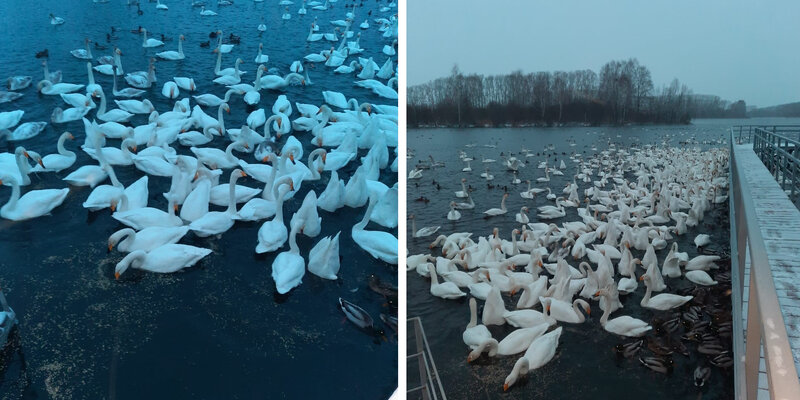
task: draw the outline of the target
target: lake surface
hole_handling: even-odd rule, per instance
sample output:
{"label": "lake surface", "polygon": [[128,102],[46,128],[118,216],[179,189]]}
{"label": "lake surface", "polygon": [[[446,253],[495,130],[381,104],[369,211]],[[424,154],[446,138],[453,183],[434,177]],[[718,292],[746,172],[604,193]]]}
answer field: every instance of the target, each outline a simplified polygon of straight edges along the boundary
{"label": "lake surface", "polygon": [[[508,240],[512,229],[520,227],[513,217],[523,205],[530,207],[530,222],[539,222],[535,207],[554,203],[541,194],[533,200],[521,198],[518,193],[527,190],[526,178],[532,180],[532,187],[549,187],[558,195],[576,172],[569,154],[582,153],[584,160],[613,143],[619,148],[647,145],[697,146],[701,148],[727,147],[728,127],[737,124],[797,124],[798,119],[748,119],[744,120],[695,120],[692,125],[672,126],[464,129],[423,129],[408,131],[408,148],[416,154],[408,162],[409,171],[420,161],[429,162],[429,156],[446,165],[442,168],[425,169],[421,179],[408,181],[408,213],[416,215],[418,229],[424,226],[441,226],[440,234],[459,232],[474,232],[473,238],[489,235],[493,226],[499,227],[501,237]],[[469,320],[468,296],[460,300],[445,300],[431,296],[429,280],[410,270],[407,274],[408,290],[408,315],[421,317],[445,391],[449,398],[520,398],[576,399],[581,398],[718,399],[733,398],[732,373],[712,367],[711,380],[700,390],[693,385],[692,373],[698,362],[697,353],[692,349],[690,357],[674,355],[675,366],[671,375],[662,375],[645,368],[635,359],[618,359],[611,349],[618,343],[629,342],[606,332],[599,324],[601,312],[592,301],[593,314],[582,324],[557,324],[564,328],[555,357],[545,366],[530,373],[504,394],[503,383],[519,356],[492,358],[484,356],[470,364],[465,361],[469,351],[461,335]],[[698,254],[693,241],[698,233],[708,233],[711,237],[710,250],[729,253],[728,209],[726,204],[717,206],[706,212],[704,221],[681,236],[672,235],[679,244],[679,251],[688,252],[690,258]],[[460,180],[463,176],[475,190],[471,194],[476,205],[474,210],[461,210],[461,219],[452,223],[446,219],[450,201],[456,200],[452,192],[461,190]],[[624,314],[647,320],[664,313],[654,313],[639,306],[645,290],[640,290],[621,298]],[[511,185],[512,173],[500,165],[501,157],[510,153],[529,162],[519,173],[522,184]],[[544,170],[536,168],[539,162],[548,160],[550,166],[563,160],[568,164],[563,176],[552,176],[549,184],[537,183],[535,178],[544,177]],[[487,209],[498,207],[505,188],[511,195],[507,199],[508,214],[485,221],[482,212]],[[408,254],[428,253],[432,238],[411,238],[409,223]],[[499,161],[488,164],[494,177],[492,190],[479,175],[484,171],[483,157]],[[488,327],[498,342],[515,328],[508,325]],[[415,387],[419,379],[415,363],[409,363],[408,387]],[[460,149],[476,160],[471,162],[472,172],[460,172],[467,165],[457,157]],[[674,290],[694,285],[682,278],[665,279]],[[567,217],[548,221],[557,223],[578,218],[575,208],[567,208]],[[513,310],[519,297],[518,293],[511,301],[504,295],[507,308]],[[657,252],[660,268],[668,252],[668,248]],[[531,150],[536,156],[527,158],[519,154],[522,148]],[[589,186],[579,181],[579,195]],[[632,250],[634,257],[642,258],[644,252]],[[639,355],[650,356],[645,348]],[[484,301],[479,301],[479,315]],[[552,144],[555,150],[544,150]]]}
{"label": "lake surface", "polygon": [[[307,272],[301,285],[286,296],[278,295],[270,274],[273,259],[288,247],[260,256],[254,253],[260,223],[238,223],[220,238],[198,238],[190,233],[180,242],[214,250],[196,266],[174,274],[162,275],[130,270],[117,282],[113,270],[124,254],[106,250],[108,235],[123,227],[105,210],[90,212],[80,206],[92,189],[73,186],[65,202],[49,216],[19,223],[0,219],[0,284],[20,321],[18,333],[0,361],[0,398],[231,398],[316,398],[387,399],[397,386],[397,338],[380,341],[346,321],[336,302],[340,296],[362,306],[391,337],[392,331],[381,324],[379,313],[397,313],[384,305],[386,299],[367,288],[370,273],[397,285],[397,268],[372,258],[351,240],[350,230],[367,208],[340,208],[335,214],[320,211],[324,226],[318,238],[297,237],[304,258],[318,239],[341,232],[340,253],[343,259],[338,281],[327,281]],[[0,2],[0,14],[7,39],[0,42],[0,78],[16,75],[32,75],[35,83],[15,102],[0,104],[0,111],[26,110],[22,122],[49,121],[52,109],[65,106],[60,97],[39,95],[33,86],[42,78],[41,61],[33,55],[48,48],[50,71],[62,70],[63,82],[87,84],[86,61],[75,58],[68,51],[82,47],[85,36],[107,47],[107,51],[91,48],[95,58],[110,54],[114,45],[120,47],[125,72],[147,70],[148,59],[159,51],[176,50],[178,35],[185,34],[185,60],[157,62],[157,83],[145,94],[159,112],[171,111],[173,102],[161,96],[161,86],[175,75],[193,77],[199,89],[194,94],[211,93],[222,97],[227,88],[211,83],[216,54],[201,46],[216,29],[241,36],[241,43],[223,57],[222,68],[232,67],[236,57],[242,57],[243,82],[253,82],[257,65],[253,62],[260,42],[271,59],[267,65],[285,75],[291,62],[336,45],[326,41],[309,43],[305,40],[315,16],[321,33],[334,31],[329,21],[345,19],[345,1],[331,3],[331,9],[298,15],[300,0],[289,6],[291,20],[280,19],[285,9],[274,1],[256,3],[242,0],[227,8],[208,0],[206,7],[220,16],[204,17],[186,1],[162,1],[170,10],[157,11],[155,2],[140,1],[143,16],[120,0],[107,3],[44,0],[37,2],[14,0]],[[333,74],[332,69],[318,63],[308,74],[314,85],[288,87],[285,92],[262,90],[260,107],[269,112],[277,96],[284,93],[292,103],[323,104],[322,90],[336,90],[361,102],[397,105],[353,84],[355,76]],[[48,126],[38,137],[12,144],[0,138],[0,152],[12,152],[18,144],[43,155],[55,152],[55,141],[63,131],[71,131],[77,139],[65,146],[79,155],[75,166],[60,173],[32,175],[32,184],[22,190],[66,187],[61,178],[79,166],[95,162],[77,147],[84,142],[82,121]],[[374,18],[392,16],[398,11],[379,12],[388,2],[369,2],[357,11],[352,29],[361,32],[362,57],[372,57],[380,66],[387,58],[381,50],[393,40],[382,37]],[[330,175],[324,172],[321,180],[307,183],[283,208],[287,223],[309,189],[321,193]],[[150,206],[165,209],[170,178],[150,177]],[[233,96],[226,126],[239,129],[250,111],[239,96]],[[154,49],[141,48],[141,35],[129,31],[142,25],[151,37],[169,36],[165,46]],[[126,186],[143,175],[134,167],[115,167],[118,178]],[[111,102],[111,77],[94,73]],[[381,172],[381,181],[391,187],[398,176],[386,169]],[[309,145],[310,131],[298,135],[306,154],[316,147]],[[339,172],[341,179],[348,179],[359,163],[353,162]],[[55,27],[49,24],[48,13],[63,17],[67,23]],[[264,184],[245,177],[238,184],[261,188]],[[358,29],[371,9],[370,30]],[[0,205],[8,200],[11,190],[1,187]],[[223,149],[229,142],[218,137],[210,145]],[[146,123],[147,115],[132,118],[132,125]],[[255,29],[262,19],[268,28],[263,34]],[[106,40],[111,26],[117,28],[114,39]],[[218,108],[205,108],[206,113],[216,118]],[[176,145],[180,154],[190,154],[187,148]],[[119,146],[119,140],[109,140],[107,146]],[[367,229],[383,229],[372,223]],[[228,170],[220,182],[227,182]]]}

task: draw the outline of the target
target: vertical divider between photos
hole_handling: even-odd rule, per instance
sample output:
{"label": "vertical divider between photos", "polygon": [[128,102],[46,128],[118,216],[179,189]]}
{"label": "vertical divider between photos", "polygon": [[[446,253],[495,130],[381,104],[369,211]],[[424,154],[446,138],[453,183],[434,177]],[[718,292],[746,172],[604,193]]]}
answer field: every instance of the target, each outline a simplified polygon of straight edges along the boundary
{"label": "vertical divider between photos", "polygon": [[406,118],[407,72],[406,65],[407,23],[406,0],[398,0],[398,19],[399,23],[398,30],[398,58],[397,62],[398,80],[398,183],[398,286],[399,297],[398,316],[398,389],[391,399],[402,399],[406,398],[407,382],[406,376],[407,334],[407,283],[405,270],[406,248],[406,239],[407,181],[407,139]]}

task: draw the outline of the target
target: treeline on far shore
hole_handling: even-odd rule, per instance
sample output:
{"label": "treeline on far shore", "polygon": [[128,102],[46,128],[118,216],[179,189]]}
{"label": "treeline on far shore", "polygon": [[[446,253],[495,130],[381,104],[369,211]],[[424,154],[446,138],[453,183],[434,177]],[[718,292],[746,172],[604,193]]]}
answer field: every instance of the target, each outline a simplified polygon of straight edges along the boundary
{"label": "treeline on far shore", "polygon": [[675,79],[668,85],[658,88],[654,87],[649,69],[634,58],[622,61],[609,61],[597,73],[589,70],[523,73],[519,70],[506,75],[489,76],[463,74],[456,65],[449,76],[407,88],[407,119],[409,127],[430,126],[504,126],[580,124],[596,125],[605,124],[649,123],[686,124],[693,118],[742,118],[746,116],[746,104],[741,100],[732,103],[710,95],[696,95],[685,85]]}

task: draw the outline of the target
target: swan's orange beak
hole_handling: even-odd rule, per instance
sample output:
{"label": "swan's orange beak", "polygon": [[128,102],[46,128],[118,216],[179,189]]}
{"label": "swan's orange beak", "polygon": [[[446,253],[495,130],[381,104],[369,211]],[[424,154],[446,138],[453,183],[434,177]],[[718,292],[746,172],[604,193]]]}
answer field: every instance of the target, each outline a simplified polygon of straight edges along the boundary
{"label": "swan's orange beak", "polygon": [[27,151],[24,151],[23,153],[26,158],[30,158],[30,157]]}
{"label": "swan's orange beak", "polygon": [[503,390],[504,392],[508,390],[509,386],[506,382],[503,387]]}
{"label": "swan's orange beak", "polygon": [[643,281],[645,276],[647,275],[642,275],[641,277],[640,275],[639,281]]}
{"label": "swan's orange beak", "polygon": [[109,252],[112,251],[113,247],[113,244],[109,243],[108,246],[108,250]]}
{"label": "swan's orange beak", "polygon": [[294,157],[294,156],[295,155],[291,154],[290,153],[289,158],[293,163],[295,162]]}
{"label": "swan's orange beak", "polygon": [[512,289],[510,292],[510,295],[513,296],[516,294],[516,289]]}
{"label": "swan's orange beak", "polygon": [[171,88],[170,91],[170,98],[174,98],[175,97],[174,92],[174,88]]}
{"label": "swan's orange beak", "polygon": [[135,154],[138,150],[137,146],[134,145],[132,148],[132,149]]}
{"label": "swan's orange beak", "polygon": [[173,207],[175,212],[177,213],[179,208],[178,205],[179,204],[174,204]]}
{"label": "swan's orange beak", "polygon": [[2,179],[0,179],[0,185],[4,184],[3,183]]}
{"label": "swan's orange beak", "polygon": [[277,126],[280,128],[282,125],[282,119],[277,119]]}
{"label": "swan's orange beak", "polygon": [[266,163],[269,162],[269,156],[266,156],[262,158],[262,163]]}
{"label": "swan's orange beak", "polygon": [[241,171],[241,175],[242,177],[246,177],[248,175],[243,171]]}
{"label": "swan's orange beak", "polygon": [[322,138],[319,138],[317,139],[318,147],[322,147],[323,146],[323,142]]}
{"label": "swan's orange beak", "polygon": [[197,180],[199,176],[199,172],[196,172],[194,176],[193,180]]}
{"label": "swan's orange beak", "polygon": [[[116,207],[116,203],[112,203],[110,204],[110,208],[113,214],[114,211],[115,213]],[[111,245],[108,246],[111,247]]]}
{"label": "swan's orange beak", "polygon": [[591,307],[587,308],[586,312],[588,313],[586,314],[590,316],[591,314],[591,308],[589,308]]}
{"label": "swan's orange beak", "polygon": [[294,181],[290,182],[290,190],[293,191],[295,190],[293,182]]}
{"label": "swan's orange beak", "polygon": [[39,165],[43,168],[45,168],[44,163],[43,165],[43,161],[40,157],[37,161]]}
{"label": "swan's orange beak", "polygon": [[120,276],[120,273],[119,272],[115,272],[115,280],[118,280]]}
{"label": "swan's orange beak", "polygon": [[468,355],[467,359],[467,363],[470,363],[472,360],[471,355],[472,354]]}
{"label": "swan's orange beak", "polygon": [[250,148],[249,144],[245,143],[244,146],[245,149],[249,149]]}
{"label": "swan's orange beak", "polygon": [[321,157],[323,161],[323,163],[325,163],[327,158],[327,153],[322,153],[322,156]]}
{"label": "swan's orange beak", "polygon": [[70,133],[69,132],[67,137],[69,140],[73,140],[75,139],[73,135]]}

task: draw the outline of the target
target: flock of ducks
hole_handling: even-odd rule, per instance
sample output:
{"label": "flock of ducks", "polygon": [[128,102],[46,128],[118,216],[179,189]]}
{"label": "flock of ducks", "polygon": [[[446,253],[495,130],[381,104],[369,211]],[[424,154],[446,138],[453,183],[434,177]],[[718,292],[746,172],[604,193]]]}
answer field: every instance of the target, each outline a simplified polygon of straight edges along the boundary
{"label": "flock of ducks", "polygon": [[[370,221],[389,229],[397,227],[397,185],[389,187],[380,180],[397,181],[397,94],[390,86],[397,81],[393,47],[398,34],[395,3],[379,8],[386,17],[366,18],[357,30],[376,29],[392,51],[382,50],[388,58],[381,68],[371,58],[354,60],[349,71],[336,69],[361,52],[360,33],[350,30],[360,7],[355,3],[344,5],[345,19],[330,22],[338,28],[333,45],[308,43],[325,49],[291,65],[291,72],[284,76],[264,67],[268,60],[261,45],[255,60],[255,81],[245,83],[240,66],[252,64],[238,58],[232,68],[221,69],[222,54],[230,53],[236,44],[223,44],[222,31],[211,32],[218,42],[212,53],[217,65],[203,77],[175,77],[156,90],[155,62],[201,62],[205,60],[187,58],[183,51],[184,35],[179,36],[177,51],[161,51],[165,42],[152,37],[141,27],[133,31],[142,35],[142,47],[153,53],[147,71],[124,73],[121,48],[94,64],[90,40],[70,54],[86,65],[88,84],[66,83],[43,62],[43,78],[35,86],[41,95],[60,97],[66,106],[53,109],[50,122],[56,126],[73,121],[83,121],[84,132],[64,132],[53,142],[57,152],[44,155],[17,145],[13,152],[0,154],[0,184],[11,188],[10,198],[0,209],[0,217],[18,222],[50,215],[69,196],[85,196],[83,207],[91,211],[111,209],[111,217],[126,227],[109,236],[108,247],[128,254],[114,267],[117,280],[130,268],[169,274],[192,266],[213,251],[179,243],[190,232],[197,237],[221,237],[240,220],[263,223],[252,243],[256,253],[278,252],[288,241],[289,249],[278,254],[270,267],[277,291],[283,295],[299,285],[307,271],[324,279],[335,280],[340,269],[339,234],[320,239],[304,257],[297,244],[298,234],[316,238],[321,232],[322,215],[341,224],[352,225],[352,239],[375,259],[397,265],[397,237],[386,231],[366,229]],[[294,84],[310,90],[309,67],[317,62],[317,73],[349,80],[386,98],[389,104],[365,104],[336,91],[322,91],[321,104],[292,103],[285,94],[272,94]],[[0,111],[0,137],[14,143],[29,140],[44,130],[48,122],[26,122],[20,125],[26,110]],[[148,205],[150,179],[171,180],[166,210]],[[0,93],[0,102],[14,102],[33,81],[31,76],[13,76],[6,81],[9,92]],[[23,191],[42,174],[55,174],[63,179],[63,187]],[[372,327],[365,311],[342,299],[341,310],[361,327]],[[365,208],[363,219],[348,222],[337,220],[336,211],[342,207]],[[252,109],[245,121],[226,121],[223,116],[236,106]],[[284,203],[296,198],[303,203],[288,222],[284,220]],[[121,183],[114,171],[138,169],[139,180]],[[218,87],[227,90],[223,99],[212,92],[186,96],[199,90],[195,78],[207,88]],[[81,150],[95,161],[79,166],[73,142],[82,139]],[[171,110],[157,110],[149,96],[174,100]],[[94,72],[111,77],[113,88],[94,80]],[[131,123],[136,115],[148,116],[145,124]],[[74,188],[82,185],[92,189],[87,196]],[[50,15],[53,26],[64,23],[64,19]],[[119,76],[131,87],[117,88]],[[167,6],[159,1],[156,9],[167,11]],[[312,11],[324,4],[311,2]],[[390,158],[390,148],[395,148],[394,162]],[[305,1],[298,14],[306,14]],[[308,153],[303,148],[318,147]],[[314,21],[312,31],[320,29]],[[280,6],[293,4],[284,0]]]}
{"label": "flock of ducks", "polygon": [[[693,257],[679,251],[677,238],[700,226],[709,209],[726,205],[728,151],[724,147],[701,151],[695,148],[650,145],[628,150],[609,142],[608,148],[584,159],[578,152],[562,158],[557,168],[542,161],[536,187],[526,180],[527,189],[518,194],[526,204],[514,216],[505,206],[510,194],[506,185],[499,207],[483,210],[486,232],[458,232],[439,236],[428,246],[432,251],[406,257],[407,269],[430,279],[430,295],[445,299],[469,298],[470,319],[461,337],[469,350],[468,363],[480,357],[512,356],[519,357],[502,385],[505,392],[524,375],[548,363],[555,355],[564,324],[588,324],[594,306],[603,311],[598,323],[611,336],[631,340],[614,347],[619,357],[634,358],[654,372],[672,372],[675,355],[699,354],[700,362],[694,373],[695,385],[703,386],[710,376],[710,366],[729,369],[731,362],[730,272],[718,268],[725,263],[725,254],[711,254],[707,247],[714,244],[708,234],[698,234],[694,241],[700,255]],[[470,192],[477,190],[461,178],[461,190],[455,192],[446,218],[456,230],[462,213],[476,208]],[[517,176],[528,162],[503,154],[502,168],[513,174],[512,184],[523,183]],[[635,292],[644,294],[639,303],[649,320],[626,315],[624,306]],[[561,175],[576,167],[577,171],[558,196],[549,188],[551,174]],[[442,226],[417,227],[414,214],[409,216],[412,238],[433,237]],[[422,171],[445,166],[431,158],[429,163],[420,162],[409,174],[409,179],[420,179]],[[499,219],[516,221],[510,237],[503,238],[497,228],[491,228]],[[507,325],[518,328],[503,338],[494,338],[487,325]],[[535,197],[545,192],[554,205],[539,206],[536,215],[529,215]],[[501,186],[490,173],[487,167],[483,177],[490,189]],[[469,175],[471,158],[461,149],[458,156],[467,165],[461,170]],[[687,288],[677,289],[685,279],[693,284]],[[488,166],[498,162],[484,157],[481,162]],[[479,321],[477,299],[484,303]],[[523,157],[533,154],[523,149]],[[687,344],[697,345],[692,351]]]}

